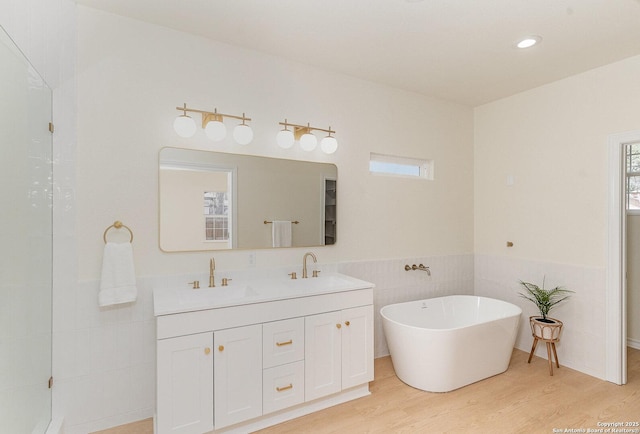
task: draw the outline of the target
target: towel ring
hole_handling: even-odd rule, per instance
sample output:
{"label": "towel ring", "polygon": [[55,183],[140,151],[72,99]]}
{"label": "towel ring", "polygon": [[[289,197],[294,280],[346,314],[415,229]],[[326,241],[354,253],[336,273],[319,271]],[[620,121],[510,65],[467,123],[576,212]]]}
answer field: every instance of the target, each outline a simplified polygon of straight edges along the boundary
{"label": "towel ring", "polygon": [[106,228],[103,235],[103,239],[106,245],[107,241],[107,235],[108,231],[112,228],[119,229],[124,228],[129,231],[130,235],[130,244],[133,240],[133,233],[131,229],[120,221],[115,221],[112,225]]}

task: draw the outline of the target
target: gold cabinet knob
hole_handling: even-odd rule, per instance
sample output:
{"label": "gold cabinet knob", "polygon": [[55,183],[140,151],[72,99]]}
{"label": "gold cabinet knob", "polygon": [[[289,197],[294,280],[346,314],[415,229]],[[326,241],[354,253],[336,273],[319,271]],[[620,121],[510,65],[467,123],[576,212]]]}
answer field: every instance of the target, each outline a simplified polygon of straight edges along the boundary
{"label": "gold cabinet knob", "polygon": [[345,325],[348,326],[350,326],[350,321],[345,321]]}
{"label": "gold cabinet knob", "polygon": [[209,355],[211,351],[212,350],[208,347],[207,346],[204,350],[205,355]]}
{"label": "gold cabinet knob", "polygon": [[218,349],[220,352],[224,351],[224,346],[222,345],[221,344],[218,348]]}
{"label": "gold cabinet knob", "polygon": [[335,325],[337,326],[336,327],[339,329],[341,328],[341,324],[339,323]]}

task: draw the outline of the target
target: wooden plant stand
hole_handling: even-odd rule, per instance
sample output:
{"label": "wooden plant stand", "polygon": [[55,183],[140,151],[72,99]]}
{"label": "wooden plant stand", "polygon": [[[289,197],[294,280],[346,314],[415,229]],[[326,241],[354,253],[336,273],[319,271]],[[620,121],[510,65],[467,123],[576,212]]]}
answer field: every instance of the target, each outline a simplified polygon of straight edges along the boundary
{"label": "wooden plant stand", "polygon": [[530,354],[527,362],[530,363],[536,348],[538,341],[546,342],[550,375],[553,376],[553,362],[552,351],[557,368],[561,368],[560,367],[555,344],[559,341],[560,334],[563,324],[559,319],[547,318],[556,322],[552,323],[546,323],[537,320],[542,317],[532,316],[530,319],[530,324],[534,340]]}

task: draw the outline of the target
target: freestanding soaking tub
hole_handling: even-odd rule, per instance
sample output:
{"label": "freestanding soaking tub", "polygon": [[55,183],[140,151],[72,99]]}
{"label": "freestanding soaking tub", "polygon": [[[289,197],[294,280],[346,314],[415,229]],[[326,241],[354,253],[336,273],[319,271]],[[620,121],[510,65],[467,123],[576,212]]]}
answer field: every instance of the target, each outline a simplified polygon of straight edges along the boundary
{"label": "freestanding soaking tub", "polygon": [[522,309],[505,301],[476,296],[456,295],[394,304],[383,307],[380,312],[383,319],[383,328],[396,374],[406,384],[419,389],[432,392],[447,392],[498,374],[507,370],[517,334]]}

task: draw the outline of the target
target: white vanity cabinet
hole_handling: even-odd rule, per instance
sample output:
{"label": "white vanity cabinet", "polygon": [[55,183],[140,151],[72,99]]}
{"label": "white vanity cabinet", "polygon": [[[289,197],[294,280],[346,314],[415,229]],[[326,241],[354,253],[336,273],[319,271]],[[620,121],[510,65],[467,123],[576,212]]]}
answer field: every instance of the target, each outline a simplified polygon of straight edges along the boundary
{"label": "white vanity cabinet", "polygon": [[[166,290],[153,291],[157,322],[157,383],[156,434],[198,434],[210,432],[239,433],[250,432],[369,394],[368,384],[373,378],[373,284],[344,276],[331,278],[330,282],[356,282],[349,289],[305,291],[304,282],[290,283],[292,294],[277,292],[278,296],[239,300],[235,302],[215,303],[216,288],[187,294]],[[197,310],[191,299],[188,311],[175,295],[200,297],[208,303]],[[319,278],[312,282],[317,285],[323,281]]]}
{"label": "white vanity cabinet", "polygon": [[305,398],[309,401],[335,393],[373,380],[373,309],[371,305],[305,317]]}

